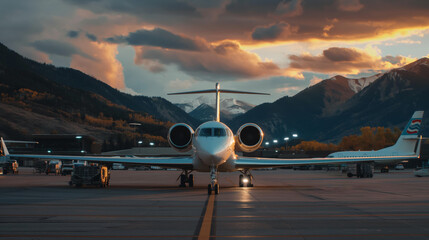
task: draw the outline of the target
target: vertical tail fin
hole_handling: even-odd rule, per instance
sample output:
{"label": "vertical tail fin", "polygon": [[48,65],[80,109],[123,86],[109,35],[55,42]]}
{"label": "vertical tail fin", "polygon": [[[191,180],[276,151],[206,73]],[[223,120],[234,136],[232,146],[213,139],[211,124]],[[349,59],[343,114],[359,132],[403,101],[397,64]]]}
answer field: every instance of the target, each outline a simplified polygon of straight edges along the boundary
{"label": "vertical tail fin", "polygon": [[168,93],[168,95],[190,94],[198,94],[211,93],[215,93],[216,95],[216,114],[215,121],[220,122],[220,93],[228,93],[245,94],[264,95],[271,95],[267,93],[252,92],[242,91],[230,90],[220,89],[220,84],[216,82],[215,89],[201,90],[185,92],[172,93]]}
{"label": "vertical tail fin", "polygon": [[10,158],[8,150],[2,137],[0,139],[1,140],[0,153],[0,165],[5,163],[10,160]]}
{"label": "vertical tail fin", "polygon": [[404,129],[401,134],[396,143],[391,148],[391,150],[393,150],[405,153],[414,153],[419,156],[419,146],[415,144],[420,144],[420,140],[419,135],[420,130],[423,117],[424,111],[415,111],[413,115]]}

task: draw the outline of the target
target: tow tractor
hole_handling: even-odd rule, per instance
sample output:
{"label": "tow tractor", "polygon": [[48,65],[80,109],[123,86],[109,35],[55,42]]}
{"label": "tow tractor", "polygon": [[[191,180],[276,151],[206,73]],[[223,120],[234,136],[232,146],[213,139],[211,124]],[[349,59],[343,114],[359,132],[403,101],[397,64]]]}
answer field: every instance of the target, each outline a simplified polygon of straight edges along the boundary
{"label": "tow tractor", "polygon": [[347,170],[347,176],[350,177],[356,176],[358,178],[371,178],[373,177],[374,167],[374,163],[370,162],[361,162],[363,163],[349,164],[348,163]]}
{"label": "tow tractor", "polygon": [[7,160],[3,165],[3,174],[5,175],[9,173],[16,174],[18,174],[18,162],[15,160]]}
{"label": "tow tractor", "polygon": [[110,169],[106,166],[100,165],[94,164],[96,165],[91,165],[75,164],[72,172],[71,179],[68,185],[73,186],[80,187],[84,185],[88,186],[90,185],[102,187],[106,187],[109,185],[110,175]]}

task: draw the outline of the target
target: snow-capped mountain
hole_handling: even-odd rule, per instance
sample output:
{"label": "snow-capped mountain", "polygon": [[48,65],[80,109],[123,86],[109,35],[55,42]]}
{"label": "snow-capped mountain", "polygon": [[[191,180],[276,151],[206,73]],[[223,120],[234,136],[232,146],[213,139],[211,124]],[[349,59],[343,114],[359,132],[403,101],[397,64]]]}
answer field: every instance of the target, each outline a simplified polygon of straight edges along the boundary
{"label": "snow-capped mountain", "polygon": [[384,74],[380,73],[369,77],[365,77],[357,79],[348,79],[348,83],[351,90],[352,90],[356,93],[360,91],[369,85]]}
{"label": "snow-capped mountain", "polygon": [[[210,96],[201,96],[189,102],[178,103],[174,104],[179,107],[185,111],[195,118],[200,120],[205,121],[213,119],[215,114],[215,97],[208,95]],[[220,106],[221,112],[221,117],[227,120],[231,119],[236,116],[243,114],[254,107],[254,105],[232,98],[221,98]]]}
{"label": "snow-capped mountain", "polygon": [[[391,128],[404,126],[413,112],[417,110],[429,111],[429,58],[423,58],[400,68],[393,69],[385,73],[361,79],[353,79],[337,76],[322,81],[306,89],[291,97],[286,96],[272,103],[259,105],[242,115],[232,120],[229,125],[234,132],[244,123],[251,122],[258,124],[264,130],[266,138],[278,138],[297,131],[302,139],[313,139],[325,141],[337,141],[345,135],[357,134],[362,126],[382,126]],[[421,126],[429,126],[429,121],[425,117]],[[424,137],[427,128],[422,128]]]}

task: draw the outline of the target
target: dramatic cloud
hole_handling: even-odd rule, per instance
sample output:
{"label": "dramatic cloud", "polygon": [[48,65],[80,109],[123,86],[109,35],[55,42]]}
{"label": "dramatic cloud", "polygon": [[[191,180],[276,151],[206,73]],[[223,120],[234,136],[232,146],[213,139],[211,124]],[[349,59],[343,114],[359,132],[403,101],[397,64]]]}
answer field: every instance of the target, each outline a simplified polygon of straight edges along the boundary
{"label": "dramatic cloud", "polygon": [[370,70],[374,70],[376,71],[389,69],[401,66],[412,61],[413,59],[400,56],[394,57],[389,56],[384,58],[355,48],[342,48],[335,47],[324,50],[322,54],[317,56],[313,56],[308,54],[304,54],[299,56],[295,55],[288,56],[291,61],[290,68],[297,70],[330,74],[334,73],[349,74],[356,74]]}
{"label": "dramatic cloud", "polygon": [[172,64],[176,65],[183,71],[191,75],[208,80],[218,81],[220,76],[228,80],[235,78],[252,78],[277,75],[284,75],[283,70],[279,68],[276,64],[270,61],[263,61],[255,54],[247,52],[241,49],[237,43],[229,41],[225,41],[217,45],[213,45],[210,50],[202,52],[190,51],[166,50],[156,48],[140,47],[136,47],[136,63],[146,65],[151,62],[166,64],[167,65]]}
{"label": "dramatic cloud", "polygon": [[[332,0],[324,1],[290,0],[225,0],[207,1],[185,0],[147,0],[143,1],[127,0],[65,0],[61,1],[43,0],[34,1],[16,0],[2,0],[0,4],[0,32],[0,42],[27,57],[61,66],[70,66],[83,71],[119,89],[132,93],[132,89],[143,92],[149,84],[153,89],[170,89],[172,85],[178,84],[204,87],[205,81],[219,81],[228,80],[228,84],[236,86],[246,82],[254,86],[263,86],[282,93],[295,93],[329,74],[357,74],[394,68],[426,55],[429,41],[429,2],[418,0],[399,1],[395,0]],[[276,85],[258,84],[260,79],[275,79]],[[124,82],[124,76],[135,85],[129,90]],[[161,91],[150,95],[164,95]]]}
{"label": "dramatic cloud", "polygon": [[252,39],[257,40],[273,40],[281,38],[285,38],[292,33],[293,30],[292,30],[290,25],[286,23],[280,23],[265,27],[260,27],[256,28],[252,34]]}
{"label": "dramatic cloud", "polygon": [[77,54],[87,58],[91,58],[92,59],[90,56],[68,43],[55,40],[48,39],[46,40],[41,40],[33,42],[33,46],[38,50],[44,52],[48,54],[52,54],[66,57],[70,57],[73,55]]}
{"label": "dramatic cloud", "polygon": [[365,5],[361,4],[359,0],[338,0],[339,4],[338,8],[343,11],[355,12],[361,10],[364,6]]}
{"label": "dramatic cloud", "polygon": [[68,37],[71,38],[77,38],[78,37],[80,32],[78,31],[77,31],[71,30],[73,31],[69,31],[67,34]]}
{"label": "dramatic cloud", "polygon": [[127,0],[123,0],[119,1],[115,0],[105,0],[101,1],[85,0],[65,0],[68,2],[79,6],[83,6],[90,9],[95,12],[99,12],[107,10],[114,12],[118,12],[132,14],[139,16],[158,14],[172,15],[181,16],[193,16],[197,14],[196,8],[187,2],[178,0],[147,0],[143,1]]}
{"label": "dramatic cloud", "polygon": [[232,0],[225,8],[227,14],[233,15],[244,16],[267,16],[271,14],[275,13],[280,3],[282,3],[282,0],[267,0],[263,1],[247,0]]}
{"label": "dramatic cloud", "polygon": [[[429,2],[417,0],[409,0],[406,5],[399,1],[366,1],[364,4],[359,0],[304,1],[300,0],[268,0],[264,1],[242,0],[196,1],[189,0],[185,1],[173,0],[158,1],[154,0],[146,1],[135,1],[131,0],[79,1],[68,0],[68,2],[91,11],[96,14],[131,16],[141,22],[142,26],[174,29],[174,32],[190,36],[198,36],[209,42],[216,42],[228,39],[237,41],[247,45],[258,44],[262,41],[307,41],[316,39],[327,40],[349,40],[379,38],[385,39],[411,29],[423,29],[429,27],[429,17],[427,13],[429,9]],[[279,34],[283,27],[278,23],[285,23],[297,30],[291,34]],[[332,19],[340,20],[333,26]],[[331,27],[327,31],[327,25]]]}
{"label": "dramatic cloud", "polygon": [[123,70],[122,64],[115,58],[118,53],[116,45],[104,43],[90,42],[85,44],[82,49],[90,55],[96,57],[97,61],[77,55],[74,55],[70,64],[70,67],[80,70],[85,73],[90,75],[106,83],[115,88],[120,89],[125,89]]}
{"label": "dramatic cloud", "polygon": [[153,46],[165,48],[170,49],[195,50],[202,51],[200,50],[205,50],[208,48],[203,40],[196,40],[174,34],[166,30],[160,28],[156,28],[152,30],[140,30],[131,33],[127,36],[119,36],[105,39],[107,41],[113,43],[126,43],[130,45],[137,46]]}
{"label": "dramatic cloud", "polygon": [[95,35],[88,33],[86,33],[86,37],[90,40],[93,41],[97,41],[97,37]]}
{"label": "dramatic cloud", "polygon": [[278,93],[282,93],[286,95],[290,95],[289,94],[298,92],[300,89],[300,87],[296,86],[286,86],[279,88],[278,88],[274,90]]}
{"label": "dramatic cloud", "polygon": [[323,80],[324,79],[319,78],[315,76],[313,76],[313,77],[310,81],[310,82],[309,86],[311,86],[315,85]]}
{"label": "dramatic cloud", "polygon": [[412,61],[417,60],[413,58],[409,58],[402,56],[392,56],[388,55],[382,58],[383,63],[384,62],[388,62],[392,64],[393,66],[398,67],[405,65],[411,62]]}
{"label": "dramatic cloud", "polygon": [[276,10],[276,14],[278,14],[284,17],[293,17],[301,15],[303,13],[303,9],[301,4],[302,2],[302,0],[293,0],[291,1],[287,2],[282,2],[278,3]]}

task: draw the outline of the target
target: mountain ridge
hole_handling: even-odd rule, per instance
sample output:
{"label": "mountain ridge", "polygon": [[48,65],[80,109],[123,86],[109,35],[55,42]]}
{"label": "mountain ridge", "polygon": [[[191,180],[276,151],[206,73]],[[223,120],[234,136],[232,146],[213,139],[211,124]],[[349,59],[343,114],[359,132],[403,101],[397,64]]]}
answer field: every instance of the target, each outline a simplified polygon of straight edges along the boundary
{"label": "mountain ridge", "polygon": [[162,121],[179,122],[187,121],[191,126],[197,126],[200,122],[197,120],[192,118],[175,105],[163,98],[159,97],[134,96],[120,91],[111,87],[105,83],[86,74],[76,69],[60,67],[56,67],[52,65],[44,64],[28,59],[9,49],[7,47],[0,43],[0,51],[1,55],[0,60],[4,67],[14,67],[10,65],[18,65],[25,68],[39,76],[76,89],[92,92],[101,96],[116,104],[121,105],[133,110],[147,113]]}
{"label": "mountain ridge", "polygon": [[[327,79],[305,89],[292,97],[283,97],[272,103],[268,103],[257,106],[243,115],[233,119],[230,124],[234,130],[246,122],[254,122],[260,125],[265,132],[267,137],[280,139],[296,131],[304,139],[331,142],[338,141],[342,136],[358,133],[360,128],[364,126],[374,126],[397,127],[402,128],[415,110],[425,110],[429,113],[429,80],[429,58],[422,58],[401,68],[394,69],[374,77],[369,77],[371,82],[359,91],[355,93],[348,85],[350,79],[340,76]],[[428,120],[424,119],[424,123],[429,124]]]}
{"label": "mountain ridge", "polygon": [[[162,98],[134,97],[128,94],[122,93],[106,84],[79,71],[66,68],[57,68],[51,65],[39,63],[21,56],[4,45],[0,45],[0,88],[1,104],[0,113],[3,117],[0,129],[0,134],[4,137],[12,138],[31,139],[31,134],[38,133],[75,133],[76,129],[83,132],[92,133],[100,142],[114,136],[120,141],[131,141],[135,138],[148,139],[165,144],[165,138],[172,121],[187,121],[195,125],[199,123],[171,103]],[[136,130],[127,124],[131,122],[140,122],[141,126]],[[65,128],[58,125],[58,121],[63,122],[65,126],[71,126]],[[20,117],[25,115],[26,121],[22,122]],[[144,109],[144,101],[150,108]],[[53,129],[52,126],[57,126],[57,130]],[[90,86],[88,91],[84,86]],[[127,102],[134,100],[133,104]]]}

